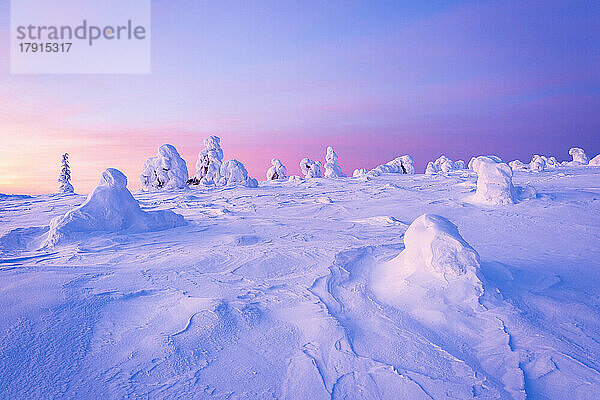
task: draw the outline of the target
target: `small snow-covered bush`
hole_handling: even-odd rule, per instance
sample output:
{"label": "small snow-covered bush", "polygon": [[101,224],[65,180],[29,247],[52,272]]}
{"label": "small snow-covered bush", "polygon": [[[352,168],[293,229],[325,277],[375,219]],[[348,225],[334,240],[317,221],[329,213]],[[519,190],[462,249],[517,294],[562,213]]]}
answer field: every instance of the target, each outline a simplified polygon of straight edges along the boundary
{"label": "small snow-covered bush", "polygon": [[58,182],[60,183],[59,192],[65,194],[74,193],[74,189],[71,183],[70,184],[71,178],[71,174],[69,162],[68,157],[68,153],[62,154],[61,168],[61,172],[59,176]]}
{"label": "small snow-covered bush", "polygon": [[127,178],[121,171],[110,168],[103,172],[99,184],[88,196],[84,203],[62,215],[51,220],[49,232],[47,233],[46,244],[52,246],[64,239],[73,239],[79,236],[97,232],[125,232],[129,233],[162,230],[186,224],[183,217],[169,210],[165,210],[145,212],[140,207],[127,188]]}
{"label": "small snow-covered bush", "polygon": [[583,149],[575,147],[569,150],[569,155],[571,155],[573,159],[569,164],[572,165],[587,165],[589,161],[588,158]]}
{"label": "small snow-covered bush", "polygon": [[305,175],[305,179],[316,178],[322,178],[321,165],[321,161],[314,161],[307,158],[303,158],[300,163],[301,172]]}
{"label": "small snow-covered bush", "polygon": [[220,138],[216,136],[210,136],[204,139],[205,148],[199,152],[198,159],[196,163],[196,174],[187,183],[196,185],[201,183],[210,184],[219,182],[221,177],[220,173],[223,157],[223,151],[220,146]]}
{"label": "small snow-covered bush", "polygon": [[333,178],[346,177],[346,175],[342,172],[341,168],[337,165],[338,157],[333,148],[330,145],[327,149],[326,157],[325,172],[324,177],[329,178]]}
{"label": "small snow-covered bush", "polygon": [[287,176],[287,170],[285,166],[283,165],[279,159],[272,159],[271,162],[272,166],[268,169],[266,176],[267,180],[274,180],[285,179]]}
{"label": "small snow-covered bush", "polygon": [[452,171],[457,170],[465,169],[465,165],[464,161],[460,160],[454,162],[443,154],[438,159],[433,162],[428,162],[426,169],[425,174],[429,175],[438,174],[446,174]]}
{"label": "small snow-covered bush", "polygon": [[144,190],[148,190],[167,189],[167,190],[181,188],[185,187],[188,180],[188,172],[186,163],[181,157],[174,146],[166,143],[159,147],[157,156],[148,158],[144,164],[142,173],[140,179]]}
{"label": "small snow-covered bush", "polygon": [[221,177],[219,183],[220,185],[227,186],[238,186],[257,187],[258,184],[257,180],[248,176],[248,173],[244,165],[236,159],[232,159],[225,162],[221,165],[220,172]]}
{"label": "small snow-covered bush", "polygon": [[470,163],[473,169],[477,174],[477,187],[474,200],[482,203],[495,205],[514,204],[516,199],[516,192],[512,182],[512,170],[508,165],[500,161],[498,157],[482,156],[473,158]]}
{"label": "small snow-covered bush", "polygon": [[356,169],[353,173],[353,177],[368,176],[379,176],[384,173],[415,174],[414,159],[409,155],[403,155],[392,160],[384,164],[382,164],[369,171],[362,169]]}

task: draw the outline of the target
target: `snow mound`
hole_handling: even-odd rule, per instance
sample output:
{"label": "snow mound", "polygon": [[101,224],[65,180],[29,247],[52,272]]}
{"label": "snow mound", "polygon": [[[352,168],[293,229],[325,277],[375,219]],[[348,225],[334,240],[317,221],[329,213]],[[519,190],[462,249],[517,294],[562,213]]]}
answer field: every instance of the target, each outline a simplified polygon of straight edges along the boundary
{"label": "snow mound", "polygon": [[588,158],[583,149],[575,147],[569,150],[569,155],[573,156],[573,160],[568,164],[573,165],[587,165],[589,161]]}
{"label": "snow mound", "polygon": [[45,244],[52,246],[65,239],[75,239],[80,235],[84,235],[99,231],[104,232],[125,232],[132,233],[162,230],[184,225],[185,221],[183,217],[169,210],[154,211],[146,212],[142,210],[127,188],[127,177],[117,169],[109,168],[102,173],[99,184],[88,196],[84,203],[61,216],[55,218],[51,221]]}
{"label": "snow mound", "polygon": [[223,157],[223,151],[220,146],[220,138],[216,136],[209,136],[204,141],[205,149],[199,152],[198,159],[196,165],[196,174],[187,182],[190,184],[208,184],[217,183],[221,177],[220,173]]}
{"label": "snow mound", "polygon": [[353,172],[352,176],[354,177],[358,177],[365,176],[368,172],[368,170],[366,169],[355,169]]}
{"label": "snow mound", "polygon": [[314,161],[308,158],[303,158],[300,163],[300,168],[306,179],[313,178],[322,178],[321,165],[321,161]]}
{"label": "snow mound", "polygon": [[465,170],[465,162],[461,160],[454,162],[449,158],[442,154],[438,159],[433,162],[428,162],[426,169],[425,174],[429,175],[440,174],[446,174],[452,171],[457,170]]}
{"label": "snow mound", "polygon": [[588,165],[593,166],[600,166],[600,154],[599,154],[590,160]]}
{"label": "snow mound", "polygon": [[467,352],[473,352],[483,371],[497,373],[504,391],[511,393],[507,398],[525,398],[523,373],[519,366],[519,355],[510,349],[509,340],[502,323],[490,310],[482,305],[481,301],[486,283],[480,269],[480,259],[478,253],[463,239],[456,226],[444,217],[431,214],[424,214],[414,220],[405,232],[404,239],[405,248],[397,257],[375,268],[371,285],[375,296],[416,320],[426,327],[445,335],[449,334],[468,344]]}
{"label": "snow mound", "polygon": [[266,176],[267,180],[273,180],[286,179],[287,175],[287,170],[285,166],[283,165],[279,159],[272,159],[271,162],[272,166],[268,169]]}
{"label": "snow mound", "polygon": [[220,185],[227,186],[240,186],[253,187],[253,188],[258,186],[257,180],[248,176],[248,173],[244,165],[236,159],[232,159],[227,161],[221,165],[220,172],[221,177],[219,183]]}
{"label": "snow mound", "polygon": [[516,192],[512,182],[512,169],[497,157],[485,156],[474,157],[470,162],[470,166],[477,174],[477,187],[475,195],[473,199],[476,202],[493,205],[514,204],[516,199]]}
{"label": "snow mound", "polygon": [[157,155],[149,158],[145,161],[140,179],[142,186],[144,190],[173,189],[184,188],[188,180],[188,172],[186,163],[179,154],[174,146],[166,143],[159,147]]}
{"label": "snow mound", "polygon": [[333,148],[330,145],[327,149],[326,157],[325,172],[324,176],[327,178],[333,178],[346,177],[346,175],[342,172],[341,168],[337,165],[338,157]]}

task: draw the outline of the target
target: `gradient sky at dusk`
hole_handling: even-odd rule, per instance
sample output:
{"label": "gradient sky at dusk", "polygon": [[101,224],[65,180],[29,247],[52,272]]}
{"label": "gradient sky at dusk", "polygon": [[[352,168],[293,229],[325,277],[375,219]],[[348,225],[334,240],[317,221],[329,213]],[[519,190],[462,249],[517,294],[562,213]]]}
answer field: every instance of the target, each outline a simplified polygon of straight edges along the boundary
{"label": "gradient sky at dusk", "polygon": [[2,0],[0,7],[0,193],[55,193],[61,152],[70,152],[75,190],[86,194],[96,183],[102,170],[112,166],[128,175],[131,189],[138,188],[142,164],[163,143],[175,144],[192,172],[205,135],[220,135],[226,159],[236,158],[244,163],[252,175],[262,180],[272,157],[281,158],[290,173],[299,173],[298,163],[303,156],[323,160],[327,144],[335,147],[344,171],[351,174],[354,168],[370,168],[403,154],[412,154],[421,173],[426,163],[442,154],[467,160],[473,155],[496,153],[508,161],[517,158],[527,161],[536,153],[569,159],[568,150],[574,146],[582,146],[591,157],[600,152],[600,1],[347,1],[251,1],[157,0],[152,2],[152,75],[11,75],[9,55],[9,3]]}

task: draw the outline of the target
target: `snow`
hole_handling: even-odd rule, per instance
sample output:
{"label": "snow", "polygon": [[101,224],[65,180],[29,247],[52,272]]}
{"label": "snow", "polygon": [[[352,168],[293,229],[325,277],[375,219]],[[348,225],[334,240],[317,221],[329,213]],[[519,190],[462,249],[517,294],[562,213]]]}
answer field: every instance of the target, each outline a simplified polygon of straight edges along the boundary
{"label": "snow", "polygon": [[530,163],[526,164],[518,160],[511,161],[509,165],[513,171],[524,171],[539,172],[550,169],[554,169],[560,167],[560,163],[556,159],[555,157],[548,157],[541,155],[534,155]]}
{"label": "snow", "polygon": [[575,147],[576,148],[571,148],[569,151],[569,155],[571,155],[573,159],[571,162],[572,165],[580,164],[583,165],[587,165],[588,163],[588,158],[583,149]]}
{"label": "snow", "polygon": [[473,197],[473,201],[491,205],[498,205],[513,204],[517,199],[515,187],[513,186],[512,179],[513,173],[510,167],[506,164],[500,161],[500,157],[480,156],[471,160],[470,165],[477,175],[477,187],[475,195]]}
{"label": "snow", "polygon": [[[252,189],[245,186],[193,186],[188,190],[127,192],[123,175],[109,170],[89,198],[79,195],[0,196],[0,358],[0,398],[223,398],[340,399],[344,398],[423,399],[594,399],[600,391],[600,229],[600,168],[565,166],[540,172],[513,171],[514,188],[535,187],[538,196],[501,206],[469,202],[468,196],[476,190],[478,175],[467,170],[438,179],[419,174],[386,173],[366,179],[272,180]],[[50,222],[78,209],[76,223],[87,227],[49,249],[30,245],[48,233]],[[186,224],[172,229],[134,229],[113,221],[139,221],[138,216],[166,209],[185,217]],[[112,216],[110,230],[89,230],[87,224],[103,225],[105,216]]]}
{"label": "snow", "polygon": [[443,155],[442,155],[433,162],[430,162],[427,164],[425,174],[429,175],[440,174],[447,174],[453,171],[458,170],[462,170],[466,169],[464,161],[460,160],[455,162]]}
{"label": "snow", "polygon": [[240,185],[250,187],[257,187],[258,183],[257,180],[248,176],[248,173],[244,165],[237,160],[233,159],[227,161],[221,165],[220,173],[221,177],[219,184],[226,186],[231,186]]}
{"label": "snow", "polygon": [[266,180],[270,180],[287,179],[287,170],[285,166],[281,162],[279,159],[271,159],[271,166],[268,170],[266,176]]}
{"label": "snow", "polygon": [[399,157],[398,157],[369,171],[365,169],[356,169],[353,173],[353,177],[357,177],[368,176],[372,177],[379,176],[386,173],[411,174],[415,173],[414,163],[414,159],[409,155],[404,155]]}
{"label": "snow", "polygon": [[127,188],[127,179],[123,173],[115,169],[110,168],[103,172],[99,184],[89,195],[83,204],[54,219],[50,222],[49,230],[45,239],[45,245],[53,246],[64,240],[76,239],[81,236],[100,231],[105,232],[142,232],[162,230],[184,225],[183,217],[169,210],[165,210],[146,212],[142,210]]}
{"label": "snow", "polygon": [[342,172],[341,167],[337,165],[338,157],[332,146],[327,147],[326,158],[325,171],[324,178],[337,178],[346,177],[346,175]]}
{"label": "snow", "polygon": [[220,138],[216,136],[209,136],[203,140],[205,148],[199,152],[198,158],[196,164],[196,174],[191,178],[189,183],[196,185],[201,183],[204,184],[214,184],[218,183],[221,177],[220,173],[223,156],[223,151],[220,146]]}
{"label": "snow", "polygon": [[600,166],[600,154],[599,154],[590,160],[588,165],[593,166]]}
{"label": "snow", "polygon": [[308,158],[303,158],[300,163],[300,168],[302,172],[305,176],[305,179],[316,178],[321,178],[322,176],[321,165],[321,161],[314,161]]}
{"label": "snow", "polygon": [[74,188],[70,182],[71,178],[71,173],[68,158],[68,153],[62,154],[61,171],[58,181],[60,184],[59,193],[68,194],[74,193]]}
{"label": "snow", "polygon": [[156,190],[160,189],[169,190],[181,188],[185,187],[188,180],[188,172],[186,163],[181,157],[175,147],[169,144],[164,144],[159,147],[157,155],[149,158],[145,161],[140,179],[144,190]]}

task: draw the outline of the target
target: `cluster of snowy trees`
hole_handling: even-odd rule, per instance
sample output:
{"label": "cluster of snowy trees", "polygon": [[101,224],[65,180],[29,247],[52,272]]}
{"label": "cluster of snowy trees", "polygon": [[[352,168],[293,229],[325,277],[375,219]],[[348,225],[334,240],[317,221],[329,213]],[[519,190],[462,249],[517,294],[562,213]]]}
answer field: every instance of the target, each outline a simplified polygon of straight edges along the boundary
{"label": "cluster of snowy trees", "polygon": [[429,162],[426,167],[425,174],[429,175],[440,174],[446,174],[452,171],[459,170],[464,170],[466,167],[465,162],[461,160],[454,162],[449,158],[442,154],[438,159],[433,162]]}

